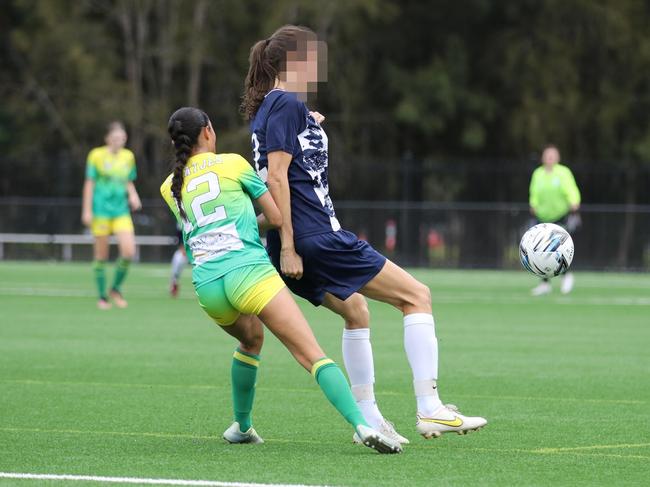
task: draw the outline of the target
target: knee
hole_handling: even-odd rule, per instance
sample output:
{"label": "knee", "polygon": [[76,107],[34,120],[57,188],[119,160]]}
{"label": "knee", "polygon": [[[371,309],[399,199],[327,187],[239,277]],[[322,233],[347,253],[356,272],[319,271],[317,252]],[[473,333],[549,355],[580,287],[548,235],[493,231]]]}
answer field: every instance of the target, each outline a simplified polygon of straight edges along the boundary
{"label": "knee", "polygon": [[416,312],[431,312],[432,303],[431,300],[431,293],[429,287],[418,281],[416,281],[408,300],[404,304],[403,311],[406,312],[410,309],[418,310]]}
{"label": "knee", "polygon": [[122,249],[120,253],[122,258],[126,260],[131,261],[134,259],[135,255],[135,246],[130,246],[123,249]]}
{"label": "knee", "polygon": [[366,299],[361,294],[355,294],[346,300],[346,306],[344,312],[345,325],[347,329],[369,328],[370,315]]}
{"label": "knee", "polygon": [[94,256],[95,260],[101,261],[105,261],[108,260],[109,255],[108,248],[104,248],[99,246],[94,248]]}
{"label": "knee", "polygon": [[240,347],[243,351],[254,354],[258,355],[261,351],[263,345],[264,339],[263,329],[260,327],[254,326],[249,328],[244,336],[240,340]]}

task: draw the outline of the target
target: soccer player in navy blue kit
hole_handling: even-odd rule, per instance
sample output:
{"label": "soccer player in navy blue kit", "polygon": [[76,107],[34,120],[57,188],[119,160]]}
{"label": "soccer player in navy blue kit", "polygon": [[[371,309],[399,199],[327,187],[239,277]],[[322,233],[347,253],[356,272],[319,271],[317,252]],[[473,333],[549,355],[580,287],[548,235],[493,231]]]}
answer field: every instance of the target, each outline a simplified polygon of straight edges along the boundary
{"label": "soccer player in navy blue kit", "polygon": [[438,350],[429,289],[352,233],[341,228],[329,195],[328,176],[328,138],[320,124],[321,116],[309,112],[304,102],[308,92],[315,92],[318,81],[324,78],[325,46],[309,28],[285,25],[267,39],[258,41],[251,49],[249,71],[246,78],[242,111],[250,122],[255,169],[268,187],[283,216],[283,223],[279,230],[267,233],[267,249],[274,264],[291,290],[316,306],[323,305],[344,318],[343,353],[344,361],[356,400],[370,426],[403,443],[408,443],[380,413],[374,397],[374,367],[369,335],[369,313],[364,296],[391,304],[403,313],[405,350],[412,370],[417,406],[417,431],[427,439],[449,432],[463,433],[483,427],[487,422],[484,418],[463,416],[456,408],[443,405],[437,392]]}

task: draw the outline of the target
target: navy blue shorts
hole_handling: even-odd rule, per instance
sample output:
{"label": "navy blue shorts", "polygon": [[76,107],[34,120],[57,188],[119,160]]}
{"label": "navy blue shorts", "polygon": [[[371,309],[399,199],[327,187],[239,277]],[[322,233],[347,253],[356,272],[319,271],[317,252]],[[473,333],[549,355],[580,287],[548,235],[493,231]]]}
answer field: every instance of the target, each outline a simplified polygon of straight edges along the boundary
{"label": "navy blue shorts", "polygon": [[267,250],[274,265],[289,289],[294,293],[308,300],[315,306],[322,304],[326,291],[343,301],[362,288],[379,273],[385,264],[386,258],[365,241],[359,240],[354,233],[342,230],[305,237],[295,240],[296,251],[303,259],[303,277],[299,280],[289,278],[280,272],[280,257],[281,241],[277,231],[270,231],[267,236]]}

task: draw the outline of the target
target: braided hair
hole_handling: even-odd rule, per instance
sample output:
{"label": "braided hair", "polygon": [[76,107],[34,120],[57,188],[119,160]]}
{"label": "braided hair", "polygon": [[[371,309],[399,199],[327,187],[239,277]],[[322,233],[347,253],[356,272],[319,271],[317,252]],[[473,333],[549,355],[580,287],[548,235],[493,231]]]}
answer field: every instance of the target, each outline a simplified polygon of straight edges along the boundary
{"label": "braided hair", "polygon": [[184,107],[175,111],[171,116],[168,123],[168,131],[174,145],[175,151],[175,158],[173,164],[173,173],[171,187],[172,194],[177,204],[182,219],[186,220],[187,216],[182,204],[182,190],[184,179],[184,170],[193,148],[197,143],[199,134],[203,128],[209,125],[209,119],[206,113],[197,108],[191,107]]}

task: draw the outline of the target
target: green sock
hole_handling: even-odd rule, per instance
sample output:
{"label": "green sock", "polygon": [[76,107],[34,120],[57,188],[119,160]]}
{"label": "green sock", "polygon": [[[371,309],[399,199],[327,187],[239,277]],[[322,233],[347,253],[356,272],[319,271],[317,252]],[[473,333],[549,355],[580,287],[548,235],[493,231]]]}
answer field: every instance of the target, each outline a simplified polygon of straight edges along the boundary
{"label": "green sock", "polygon": [[122,284],[126,277],[130,264],[130,260],[122,258],[119,258],[117,261],[116,266],[112,289],[119,291]]}
{"label": "green sock", "polygon": [[106,283],[105,270],[106,262],[102,260],[96,260],[93,264],[93,268],[94,276],[100,299],[107,299],[106,290]]}
{"label": "green sock", "polygon": [[233,404],[235,420],[239,423],[241,432],[245,432],[252,427],[251,413],[253,405],[255,394],[256,377],[260,359],[259,356],[242,351],[238,348],[233,354],[233,358],[231,371]]}
{"label": "green sock", "polygon": [[317,361],[312,368],[312,373],[327,398],[337,410],[355,429],[360,425],[369,426],[359,409],[353,396],[348,383],[338,365],[328,358],[324,358]]}

